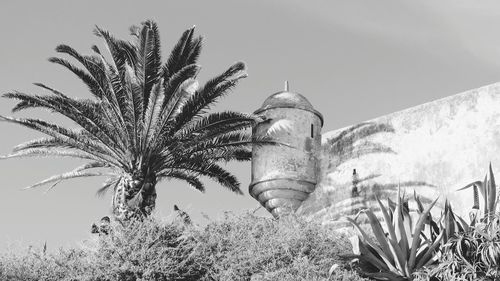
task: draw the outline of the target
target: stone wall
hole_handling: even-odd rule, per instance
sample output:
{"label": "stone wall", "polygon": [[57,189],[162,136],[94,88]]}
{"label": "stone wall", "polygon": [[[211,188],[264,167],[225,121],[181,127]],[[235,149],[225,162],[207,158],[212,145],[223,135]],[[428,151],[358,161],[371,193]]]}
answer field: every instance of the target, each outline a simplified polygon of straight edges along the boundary
{"label": "stone wall", "polygon": [[[414,190],[429,201],[439,196],[441,206],[446,198],[450,200],[455,210],[466,217],[472,205],[472,190],[456,192],[457,189],[475,180],[482,180],[491,161],[494,173],[500,176],[500,83],[498,83],[445,98],[381,117],[364,123],[323,134],[319,184],[315,190],[299,209],[298,213],[328,224],[343,216],[353,214],[362,206],[373,206],[375,195],[395,199],[398,185],[412,197]],[[353,191],[353,169],[356,169],[357,177]]]}

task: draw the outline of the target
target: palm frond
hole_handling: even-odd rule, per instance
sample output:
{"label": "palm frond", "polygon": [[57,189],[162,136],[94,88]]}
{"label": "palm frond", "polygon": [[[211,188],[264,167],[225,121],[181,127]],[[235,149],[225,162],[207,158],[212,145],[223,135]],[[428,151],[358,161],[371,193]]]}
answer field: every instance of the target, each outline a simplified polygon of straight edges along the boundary
{"label": "palm frond", "polygon": [[123,150],[121,150],[117,142],[116,138],[112,138],[113,134],[112,129],[103,122],[101,121],[102,117],[96,116],[95,112],[92,112],[95,107],[89,109],[88,105],[83,102],[76,101],[66,97],[59,96],[41,96],[31,95],[17,92],[4,94],[3,97],[21,100],[13,109],[14,112],[32,107],[41,107],[58,113],[70,119],[80,126],[93,136],[104,146],[110,149],[114,154],[118,156],[123,154]]}
{"label": "palm frond", "polygon": [[[98,58],[86,56],[82,56],[70,47],[66,45],[60,45],[55,49],[60,52],[65,53],[73,57],[83,65],[85,66],[89,73],[86,72],[76,67],[67,61],[61,58],[50,58],[49,61],[63,65],[78,76],[82,80],[87,84],[92,94],[98,98],[103,104],[103,109],[105,109],[106,117],[114,122],[116,126],[120,126],[121,128],[125,128],[125,123],[123,119],[116,95],[113,91],[112,84],[112,76],[116,82],[116,76],[111,75],[113,72],[106,72],[105,60],[102,57]],[[107,76],[107,74],[110,74],[111,78]]]}
{"label": "palm frond", "polygon": [[201,151],[207,149],[217,148],[227,146],[227,147],[245,145],[243,146],[252,145],[257,142],[267,143],[266,140],[273,141],[265,137],[258,138],[254,136],[247,130],[239,130],[237,131],[224,131],[220,133],[209,138],[203,139],[193,139],[191,142],[187,143],[192,150],[192,152]]}
{"label": "palm frond", "polygon": [[221,131],[230,131],[234,130],[234,125],[241,124],[245,124],[245,127],[250,127],[256,124],[258,120],[259,120],[257,116],[243,113],[228,111],[223,112],[219,112],[206,115],[196,119],[193,119],[187,124],[174,134],[174,138],[184,139],[184,138],[198,135],[203,134],[214,131],[218,132]]}
{"label": "palm frond", "polygon": [[217,149],[213,149],[208,153],[196,153],[191,155],[190,160],[193,161],[221,162],[222,161],[227,162],[236,160],[237,161],[249,161],[252,157],[252,153],[251,146],[241,148],[239,147],[225,147]]}
{"label": "palm frond", "polygon": [[[92,162],[87,164],[80,166],[69,172],[58,175],[53,176],[46,179],[35,184],[29,186],[23,189],[30,189],[50,183],[73,178],[82,177],[100,176],[107,175],[102,172],[91,172],[85,171],[94,168],[99,168],[108,167],[108,164],[100,162]],[[53,185],[51,188],[55,186]]]}
{"label": "palm frond", "polygon": [[65,143],[73,148],[92,155],[105,161],[109,161],[117,166],[126,165],[123,161],[123,159],[114,158],[111,152],[105,147],[104,147],[97,142],[95,140],[83,137],[79,132],[70,130],[38,119],[16,119],[16,118],[0,116],[0,121],[4,121],[18,124],[34,130],[37,130],[58,140]]}
{"label": "palm frond", "polygon": [[121,179],[121,177],[117,176],[113,177],[111,177],[107,178],[101,187],[101,188],[98,189],[96,193],[97,196],[100,197],[104,196],[108,190],[112,188],[114,189],[119,183]]}
{"label": "palm frond", "polygon": [[133,153],[137,153],[138,147],[140,143],[140,134],[144,125],[142,117],[143,109],[143,93],[132,68],[128,65],[126,65],[124,84],[124,90],[126,94],[126,98],[127,102],[126,104],[127,108],[126,112],[127,116],[127,127],[129,131],[129,135],[131,140]]}
{"label": "palm frond", "polygon": [[155,85],[151,91],[151,95],[146,109],[144,115],[144,121],[143,138],[142,136],[143,142],[142,147],[144,147],[148,142],[152,140],[152,136],[154,132],[157,127],[158,118],[161,112],[161,107],[163,103],[164,97],[163,87],[161,81]]}
{"label": "palm frond", "polygon": [[[113,63],[111,64],[112,68],[112,71],[108,72],[109,82],[111,86],[110,93],[108,98],[110,106],[118,117],[119,124],[125,129],[130,127],[129,120],[125,120],[129,117],[124,110],[129,107],[123,103],[128,102],[126,98],[126,94],[123,90],[124,78],[122,73],[125,73],[127,64],[136,66],[137,62],[137,50],[131,43],[121,40],[116,39],[108,32],[96,26],[94,33],[99,37],[104,39],[106,47],[111,55]],[[130,140],[132,136],[128,135],[126,139]]]}
{"label": "palm frond", "polygon": [[199,180],[196,174],[191,173],[181,170],[171,169],[173,170],[165,171],[164,173],[160,174],[160,177],[171,178],[173,178],[185,181],[190,185],[196,189],[202,192],[205,192],[205,187],[203,183]]}
{"label": "palm frond", "polygon": [[166,63],[163,68],[163,73],[165,81],[166,80],[175,73],[187,65],[195,63],[200,51],[199,48],[201,48],[201,39],[195,41],[194,43],[192,39],[195,27],[193,26],[192,28],[185,31],[177,43],[174,47]]}
{"label": "palm frond", "polygon": [[158,29],[156,23],[149,20],[141,24],[142,28],[138,35],[137,47],[138,65],[136,69],[140,84],[142,85],[144,97],[144,108],[148,107],[149,96],[155,84],[157,83],[160,76],[161,65],[160,42]]}
{"label": "palm frond", "polygon": [[216,181],[231,191],[239,194],[243,194],[239,187],[240,187],[240,183],[235,176],[216,164],[212,163],[186,163],[184,164],[178,165],[175,167],[168,167],[162,172],[160,172],[160,175],[167,173],[169,169],[175,169],[178,171],[184,171],[189,173],[193,173],[197,175],[205,176],[211,179]]}
{"label": "palm frond", "polygon": [[165,96],[163,105],[160,111],[160,119],[155,127],[154,136],[153,138],[156,142],[154,146],[162,143],[161,140],[164,140],[171,132],[172,123],[171,116],[175,114],[183,104],[186,99],[191,96],[190,92],[187,92],[186,89],[190,88],[193,83],[198,83],[193,79],[187,79],[176,89],[172,96],[169,97]]}
{"label": "palm frond", "polygon": [[69,46],[64,44],[61,44],[56,47],[57,52],[66,54],[72,57],[82,64],[94,79],[105,89],[107,77],[106,76],[106,72],[104,67],[96,57],[90,56],[85,56],[80,54],[76,50]]}
{"label": "palm frond", "polygon": [[189,97],[185,103],[182,106],[178,114],[175,115],[173,125],[173,130],[174,132],[178,130],[189,120],[203,112],[201,111],[208,109],[210,105],[216,102],[220,97],[224,95],[237,84],[238,81],[246,76],[245,68],[245,64],[241,62],[237,62],[222,74],[210,80],[198,91]]}
{"label": "palm frond", "polygon": [[89,74],[85,71],[75,66],[68,61],[64,59],[55,57],[52,57],[48,59],[48,61],[63,66],[73,73],[85,83],[89,89],[89,90],[92,94],[98,98],[100,98],[104,95],[104,91],[94,78]]}
{"label": "palm frond", "polygon": [[104,159],[100,158],[88,153],[81,151],[62,149],[58,146],[57,147],[47,148],[46,147],[40,148],[34,148],[26,149],[9,154],[8,155],[0,156],[0,159],[20,158],[25,157],[46,157],[50,156],[69,157],[94,160],[99,161]]}
{"label": "palm frond", "polygon": [[13,148],[13,152],[17,152],[28,149],[37,148],[52,148],[56,147],[63,148],[72,148],[72,147],[61,141],[52,137],[44,137],[32,140],[22,143],[18,145]]}
{"label": "palm frond", "polygon": [[172,75],[168,77],[168,80],[164,80],[164,88],[166,99],[162,107],[162,111],[168,111],[163,108],[168,107],[168,102],[170,101],[181,86],[186,84],[186,81],[192,81],[188,83],[193,83],[199,72],[201,68],[198,64],[189,64],[184,67]]}
{"label": "palm frond", "polygon": [[49,91],[56,95],[61,97],[64,98],[69,98],[66,95],[42,83],[34,83],[34,85]]}
{"label": "palm frond", "polygon": [[121,73],[124,71],[124,67],[127,62],[135,68],[137,64],[138,57],[137,56],[137,49],[134,45],[127,41],[119,40],[115,38],[107,31],[96,26],[94,30],[95,35],[104,39],[105,45],[112,58],[114,68],[117,73]]}

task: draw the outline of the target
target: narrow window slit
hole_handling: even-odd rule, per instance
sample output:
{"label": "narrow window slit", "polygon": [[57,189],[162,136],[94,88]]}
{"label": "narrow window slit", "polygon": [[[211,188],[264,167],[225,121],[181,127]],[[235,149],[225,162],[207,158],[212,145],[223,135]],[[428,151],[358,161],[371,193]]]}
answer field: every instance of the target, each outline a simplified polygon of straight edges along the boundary
{"label": "narrow window slit", "polygon": [[311,138],[314,138],[314,126],[315,125],[311,124]]}

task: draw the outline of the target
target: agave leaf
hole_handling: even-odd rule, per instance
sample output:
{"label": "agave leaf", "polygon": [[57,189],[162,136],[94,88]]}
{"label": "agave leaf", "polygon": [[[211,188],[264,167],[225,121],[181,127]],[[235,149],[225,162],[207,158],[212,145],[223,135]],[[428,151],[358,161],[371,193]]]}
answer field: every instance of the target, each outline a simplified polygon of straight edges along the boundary
{"label": "agave leaf", "polygon": [[[409,208],[405,205],[405,201],[403,201],[403,205],[401,207],[402,217],[403,221],[403,225],[405,229],[405,235],[406,233],[408,243],[411,244],[412,238],[413,229],[412,228],[412,221],[411,217],[409,213]],[[403,198],[404,200],[404,195]]]}
{"label": "agave leaf", "polygon": [[361,235],[360,239],[361,238],[365,241],[366,241],[371,244],[375,244],[374,243],[359,225],[356,221],[351,218],[347,217],[345,219],[349,221],[358,231]]}
{"label": "agave leaf", "polygon": [[444,237],[444,231],[440,233],[440,234],[431,246],[426,250],[424,255],[421,258],[417,259],[417,264],[415,268],[420,268],[420,267],[428,265],[428,264],[432,259],[435,255],[434,251],[439,245]]}
{"label": "agave leaf", "polygon": [[448,200],[446,200],[445,203],[445,208],[444,213],[445,211],[444,222],[444,231],[443,229],[444,234],[444,238],[445,244],[455,233],[455,219],[451,210],[451,206]]}
{"label": "agave leaf", "polygon": [[496,198],[497,200],[496,193],[496,187],[494,175],[492,169],[491,163],[490,161],[489,170],[489,179],[487,188],[488,188],[488,210],[489,215],[493,215],[496,211]]}
{"label": "agave leaf", "polygon": [[376,195],[376,199],[379,205],[383,215],[389,234],[389,239],[388,237],[389,242],[392,247],[392,248],[395,253],[395,260],[397,263],[397,267],[402,270],[404,269],[403,265],[407,262],[406,261],[399,245],[397,242],[397,238],[395,232],[394,227],[392,224],[390,217],[386,208],[382,203],[378,197]]}
{"label": "agave leaf", "polygon": [[375,244],[361,228],[357,222],[352,219],[348,217],[346,219],[354,226],[355,226],[358,231],[359,231],[361,235],[360,240],[362,240],[360,244],[366,244],[371,248],[380,256],[387,267],[389,269],[392,271],[398,271],[393,265],[391,261],[391,260],[382,249]]}
{"label": "agave leaf", "polygon": [[410,270],[408,266],[408,261],[405,261],[405,271],[407,274],[407,276],[411,276],[411,274]]}
{"label": "agave leaf", "polygon": [[454,225],[454,226],[457,230],[456,229],[455,233],[462,233],[466,231],[467,224],[465,222],[459,215],[454,213],[452,209],[451,203],[449,203],[449,211],[453,219]]}
{"label": "agave leaf", "polygon": [[403,273],[407,275],[410,274],[405,266],[407,264],[407,260],[404,259],[404,255],[399,245],[396,240],[388,239],[390,244],[392,248],[396,254],[395,259],[396,263],[396,267]]}
{"label": "agave leaf", "polygon": [[397,241],[397,237],[396,236],[394,227],[392,224],[391,219],[387,210],[385,206],[383,205],[378,196],[376,196],[376,199],[379,205],[381,210],[384,217],[385,222],[391,239],[395,241]]}
{"label": "agave leaf", "polygon": [[470,183],[463,187],[456,190],[457,191],[465,190],[466,189],[475,186],[473,185],[478,185],[478,186],[482,185],[482,182],[480,181],[477,181]]}
{"label": "agave leaf", "polygon": [[372,253],[367,247],[364,243],[359,240],[359,248],[361,253],[360,258],[361,258],[367,261],[382,271],[389,271],[389,267]]}
{"label": "agave leaf", "polygon": [[414,192],[414,197],[417,204],[418,209],[418,213],[422,213],[424,210],[423,204],[422,203],[419,197],[420,196],[417,196],[415,189]]}
{"label": "agave leaf", "polygon": [[422,243],[417,251],[417,253],[416,260],[418,261],[424,256],[426,252],[430,247],[433,243],[428,241],[427,241],[423,243]]}
{"label": "agave leaf", "polygon": [[404,261],[408,259],[409,247],[408,239],[405,230],[404,223],[403,225],[402,206],[400,192],[400,187],[398,190],[398,201],[395,207],[393,221],[397,238],[399,240],[397,240],[402,251]]}
{"label": "agave leaf", "polygon": [[479,187],[480,187],[480,190],[483,196],[484,202],[484,211],[483,215],[485,219],[486,218],[488,214],[488,209],[487,211],[488,205],[488,186],[487,188],[488,182],[487,176],[486,174],[484,180],[482,183]]}
{"label": "agave leaf", "polygon": [[[365,212],[368,217],[374,234],[382,249],[387,255],[389,260],[392,265],[397,267],[398,262],[398,258],[396,253],[394,249],[388,242],[382,227],[378,219],[375,215],[371,209],[369,209],[365,211]],[[402,269],[401,265],[397,268]],[[396,259],[396,264],[395,262]]]}
{"label": "agave leaf", "polygon": [[436,204],[439,198],[438,196],[429,206],[428,206],[420,216],[415,226],[414,232],[413,234],[413,238],[410,255],[409,258],[409,267],[410,269],[414,268],[416,255],[416,252],[419,246],[421,240],[420,239],[420,234],[421,232],[427,215],[435,204]]}
{"label": "agave leaf", "polygon": [[457,217],[460,222],[459,223],[463,230],[460,231],[462,232],[468,232],[470,231],[470,227],[467,223],[462,217],[457,215],[456,217]]}
{"label": "agave leaf", "polygon": [[[426,224],[425,228],[428,228],[428,232],[430,235],[430,239],[434,240],[437,236],[435,232],[436,229],[438,233],[439,232],[439,228],[433,219],[431,213],[429,213],[426,219]],[[415,189],[414,192],[414,197],[417,204],[417,212],[419,215],[424,211],[424,207],[421,201],[419,196],[417,195]],[[424,231],[422,234],[424,234],[425,230]]]}
{"label": "agave leaf", "polygon": [[479,209],[480,205],[479,200],[478,189],[477,185],[474,185],[473,187],[473,191],[474,203],[472,208],[475,209]]}

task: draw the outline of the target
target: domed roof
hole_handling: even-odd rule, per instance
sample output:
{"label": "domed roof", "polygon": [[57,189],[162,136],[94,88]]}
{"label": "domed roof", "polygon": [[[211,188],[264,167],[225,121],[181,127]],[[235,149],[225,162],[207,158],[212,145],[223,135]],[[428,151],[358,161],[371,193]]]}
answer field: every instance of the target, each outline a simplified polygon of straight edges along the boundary
{"label": "domed roof", "polygon": [[312,110],[314,109],[310,102],[306,98],[300,94],[286,91],[282,91],[272,95],[266,99],[260,109],[272,108],[277,107],[293,107]]}
{"label": "domed roof", "polygon": [[303,95],[285,90],[274,94],[267,98],[259,109],[254,112],[258,114],[269,109],[278,108],[294,108],[311,112],[318,116],[321,120],[321,124],[323,124],[323,118],[321,114],[316,110],[314,108],[311,104]]}

